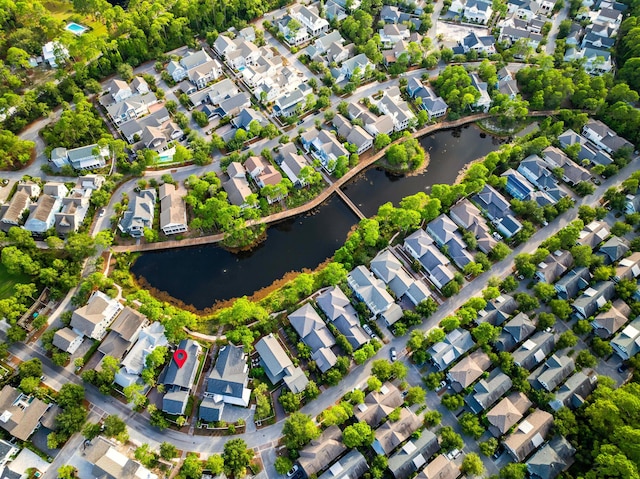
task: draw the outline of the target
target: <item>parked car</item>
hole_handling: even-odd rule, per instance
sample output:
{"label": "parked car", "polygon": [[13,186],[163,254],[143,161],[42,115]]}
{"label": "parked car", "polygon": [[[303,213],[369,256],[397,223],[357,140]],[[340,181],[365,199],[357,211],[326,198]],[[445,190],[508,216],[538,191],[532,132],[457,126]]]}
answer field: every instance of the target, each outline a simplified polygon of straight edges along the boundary
{"label": "parked car", "polygon": [[456,459],[461,453],[462,452],[458,449],[455,449],[446,454],[446,457],[450,460]]}
{"label": "parked car", "polygon": [[441,391],[443,389],[447,387],[447,383],[446,380],[442,380],[439,385],[437,391]]}
{"label": "parked car", "polygon": [[374,334],[370,326],[366,324],[362,326],[364,327],[363,328],[366,333],[372,337],[373,337]]}
{"label": "parked car", "polygon": [[105,214],[106,210],[103,208],[102,208],[99,213],[99,217],[103,217]]}
{"label": "parked car", "polygon": [[396,361],[397,359],[397,352],[395,347],[392,347],[390,350],[390,357],[391,361]]}
{"label": "parked car", "polygon": [[296,464],[286,473],[287,477],[291,478],[295,476],[299,468],[300,467]]}

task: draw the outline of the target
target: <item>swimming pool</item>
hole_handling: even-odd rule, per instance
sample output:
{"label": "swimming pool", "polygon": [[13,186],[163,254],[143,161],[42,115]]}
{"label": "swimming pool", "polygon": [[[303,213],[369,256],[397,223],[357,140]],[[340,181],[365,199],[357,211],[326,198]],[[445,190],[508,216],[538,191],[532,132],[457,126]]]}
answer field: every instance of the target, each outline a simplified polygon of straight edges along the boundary
{"label": "swimming pool", "polygon": [[70,22],[70,23],[66,25],[65,29],[76,35],[80,35],[84,33],[87,29],[87,28],[81,25],[74,22]]}

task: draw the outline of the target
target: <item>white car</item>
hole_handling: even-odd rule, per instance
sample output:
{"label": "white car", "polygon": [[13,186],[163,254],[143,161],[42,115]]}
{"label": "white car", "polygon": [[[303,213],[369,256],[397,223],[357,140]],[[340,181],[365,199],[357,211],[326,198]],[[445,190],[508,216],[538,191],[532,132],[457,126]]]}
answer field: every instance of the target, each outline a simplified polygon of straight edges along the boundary
{"label": "white car", "polygon": [[446,454],[446,457],[450,460],[456,459],[461,453],[462,452],[458,449],[455,449]]}
{"label": "white car", "polygon": [[290,478],[296,475],[297,472],[299,468],[297,464],[296,464],[287,472],[286,476]]}
{"label": "white car", "polygon": [[370,326],[366,324],[363,326],[364,331],[372,337],[374,336],[374,334]]}

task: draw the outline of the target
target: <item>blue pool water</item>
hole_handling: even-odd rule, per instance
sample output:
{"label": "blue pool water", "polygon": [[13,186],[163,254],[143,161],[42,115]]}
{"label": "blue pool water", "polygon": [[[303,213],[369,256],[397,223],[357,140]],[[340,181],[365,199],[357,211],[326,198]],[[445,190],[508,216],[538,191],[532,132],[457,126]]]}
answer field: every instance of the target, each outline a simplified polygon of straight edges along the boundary
{"label": "blue pool water", "polygon": [[65,28],[67,30],[75,34],[76,35],[80,35],[84,33],[87,29],[87,28],[74,22],[70,22]]}

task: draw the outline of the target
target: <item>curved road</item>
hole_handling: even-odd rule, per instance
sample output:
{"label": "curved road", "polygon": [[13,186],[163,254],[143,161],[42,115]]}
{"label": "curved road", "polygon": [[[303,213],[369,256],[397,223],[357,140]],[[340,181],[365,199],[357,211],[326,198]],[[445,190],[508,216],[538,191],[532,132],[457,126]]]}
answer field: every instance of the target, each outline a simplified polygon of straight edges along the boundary
{"label": "curved road", "polygon": [[[640,168],[640,157],[636,157],[626,168],[615,177],[604,181],[592,195],[578,199],[574,207],[534,234],[530,240],[516,248],[508,257],[494,265],[490,271],[484,273],[471,282],[466,284],[458,295],[445,301],[438,311],[422,324],[418,329],[427,331],[438,325],[441,320],[452,313],[471,297],[479,295],[486,285],[490,277],[496,276],[502,278],[511,273],[514,256],[521,253],[532,253],[540,243],[578,217],[578,206],[585,204],[593,205],[598,202],[608,188],[619,184],[628,176],[629,172]],[[148,418],[141,414],[135,413],[127,406],[112,398],[103,396],[94,386],[85,385],[87,401],[107,414],[116,414],[126,419],[131,439],[138,444],[147,443],[156,448],[162,441],[169,441],[181,450],[199,452],[211,454],[222,451],[225,443],[229,437],[192,436],[173,430],[160,431],[149,424]],[[371,360],[364,365],[354,367],[338,386],[325,389],[319,398],[302,408],[302,412],[314,416],[324,409],[333,404],[347,391],[364,383],[370,374]],[[46,357],[23,343],[10,346],[10,352],[22,361],[37,357],[42,361],[47,384],[57,390],[67,382],[82,384],[81,379],[72,373],[55,365]],[[272,446],[280,437],[282,425],[281,421],[275,424],[243,436],[250,448],[261,449]],[[394,338],[380,349],[375,358],[387,358],[391,347],[404,351],[406,337]],[[57,460],[65,461],[63,452]],[[401,360],[406,361],[406,357],[401,353]]]}

